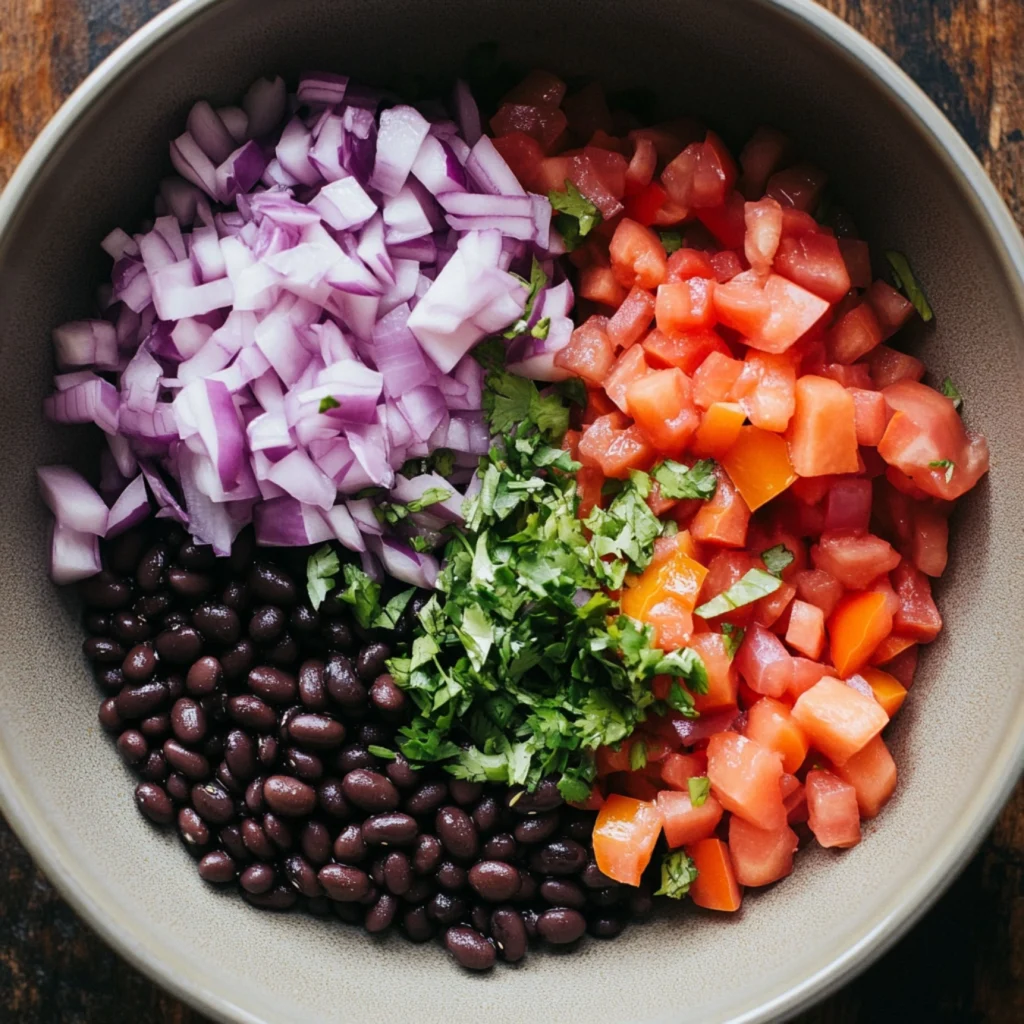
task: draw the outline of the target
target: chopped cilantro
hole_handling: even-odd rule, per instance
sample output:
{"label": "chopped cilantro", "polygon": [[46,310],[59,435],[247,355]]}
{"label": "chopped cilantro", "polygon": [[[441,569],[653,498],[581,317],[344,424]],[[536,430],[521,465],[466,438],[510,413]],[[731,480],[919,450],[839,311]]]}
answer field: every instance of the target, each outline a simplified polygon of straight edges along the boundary
{"label": "chopped cilantro", "polygon": [[893,251],[886,251],[885,256],[890,264],[895,282],[914,306],[923,321],[927,322],[932,320],[934,315],[926,296],[914,276],[907,259],[903,254]]}
{"label": "chopped cilantro", "polygon": [[661,497],[671,500],[686,499],[698,499],[709,500],[714,497],[717,489],[717,480],[714,461],[710,459],[697,461],[692,468],[671,460],[666,460],[654,468],[652,475],[658,483]]}
{"label": "chopped cilantro", "polygon": [[734,657],[745,636],[745,629],[738,627],[726,622],[722,624],[723,645],[726,653],[730,659]]}
{"label": "chopped cilantro", "polygon": [[696,808],[703,806],[710,794],[710,782],[708,777],[704,776],[692,777],[688,779],[687,784],[691,805]]}
{"label": "chopped cilantro", "polygon": [[[653,554],[654,541],[661,534],[661,522],[653,513],[645,500],[650,491],[650,479],[642,473],[632,477],[613,499],[606,509],[595,506],[583,524],[593,533],[591,545],[598,556],[595,569],[599,579],[612,589],[621,588],[626,572],[640,572],[647,566]],[[609,563],[602,560],[612,555],[615,559]]]}
{"label": "chopped cilantro", "polygon": [[941,392],[953,402],[954,408],[960,411],[963,404],[963,400],[962,395],[949,376],[946,376],[941,385]]}
{"label": "chopped cilantro", "polygon": [[[531,266],[531,275],[529,281],[519,278],[528,289],[528,294],[522,315],[513,325],[503,332],[504,338],[511,339],[527,330],[537,296],[541,293],[548,281],[547,275],[534,255]],[[547,335],[546,329],[543,335],[533,335],[544,339]]]}
{"label": "chopped cilantro", "polygon": [[666,254],[671,254],[682,248],[683,242],[683,237],[681,232],[677,230],[663,230],[658,233]]}
{"label": "chopped cilantro", "polygon": [[397,759],[398,755],[396,752],[381,746],[371,744],[367,748],[368,752],[374,756],[386,760],[393,761]]}
{"label": "chopped cilantro", "polygon": [[586,386],[582,379],[577,377],[573,377],[554,385],[559,394],[569,402],[583,408],[587,406],[588,398]]}
{"label": "chopped cilantro", "polygon": [[408,539],[411,547],[416,551],[421,553],[429,551],[433,549],[435,545],[427,537],[420,535],[415,535]]}
{"label": "chopped cilantro", "polygon": [[552,207],[557,214],[554,220],[554,226],[563,237],[567,250],[571,251],[577,248],[594,227],[601,222],[602,217],[596,206],[583,196],[574,184],[566,178],[564,192],[555,190],[549,192],[548,197]]}
{"label": "chopped cilantro", "polygon": [[551,322],[550,317],[543,317],[538,321],[530,331],[531,336],[539,340],[546,340],[549,334]]}
{"label": "chopped cilantro", "polygon": [[326,396],[321,399],[318,407],[318,411],[321,415],[332,409],[340,408],[341,403],[336,399],[331,396]]}
{"label": "chopped cilantro", "polygon": [[772,593],[781,586],[781,580],[767,572],[755,568],[749,570],[743,577],[723,592],[695,609],[695,614],[703,618],[713,618],[753,602]]}
{"label": "chopped cilantro", "polygon": [[363,629],[374,628],[393,629],[415,592],[415,588],[411,588],[393,597],[382,608],[380,601],[382,589],[380,585],[372,581],[368,575],[356,566],[349,563],[342,567],[345,590],[338,590],[337,599],[352,606],[354,617]]}
{"label": "chopped cilantro", "polygon": [[661,869],[661,886],[654,894],[676,899],[681,899],[688,894],[690,886],[697,878],[698,873],[693,861],[685,852],[680,850],[666,855],[663,859]]}
{"label": "chopped cilantro", "polygon": [[427,457],[409,459],[403,465],[400,471],[402,475],[408,478],[433,472],[443,477],[449,477],[454,469],[454,452],[445,448],[438,448]]}
{"label": "chopped cilantro", "polygon": [[407,503],[406,507],[410,513],[420,512],[431,506],[445,501],[453,495],[454,491],[439,487],[432,487],[426,489],[419,498]]}
{"label": "chopped cilantro", "polygon": [[777,577],[781,577],[781,573],[794,561],[794,555],[785,545],[781,543],[762,552],[761,557],[768,572]]}
{"label": "chopped cilantro", "polygon": [[944,476],[946,483],[950,482],[954,473],[955,467],[955,463],[948,459],[932,461],[928,463],[929,468],[945,470]]}
{"label": "chopped cilantro", "polygon": [[531,380],[501,371],[495,371],[487,377],[487,387],[484,397],[484,407],[489,416],[492,429],[495,433],[506,434],[525,424],[534,424],[549,440],[560,440],[568,426],[569,411],[559,394],[553,392],[542,397],[535,383]]}
{"label": "chopped cilantro", "polygon": [[629,762],[631,771],[638,771],[644,768],[647,764],[646,745],[641,739],[631,744],[629,751]]}
{"label": "chopped cilantro", "polygon": [[318,609],[328,593],[336,584],[335,577],[340,570],[340,562],[337,554],[330,546],[326,544],[310,555],[307,560],[307,590],[311,605],[314,609]]}

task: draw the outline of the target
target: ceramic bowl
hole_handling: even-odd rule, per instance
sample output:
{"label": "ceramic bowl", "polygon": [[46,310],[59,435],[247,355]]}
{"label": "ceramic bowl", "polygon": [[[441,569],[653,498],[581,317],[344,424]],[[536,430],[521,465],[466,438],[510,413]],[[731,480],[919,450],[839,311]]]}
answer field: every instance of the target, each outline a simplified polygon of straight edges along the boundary
{"label": "ceramic bowl", "polygon": [[[18,834],[74,907],[137,967],[215,1018],[230,1021],[443,1024],[484,1019],[508,1024],[581,1024],[779,1020],[851,976],[906,929],[948,883],[982,837],[1020,772],[1024,747],[1024,534],[1020,526],[1024,494],[1024,248],[1006,210],[970,151],[927,98],[885,57],[836,19],[806,0],[516,0],[394,0],[185,0],[161,14],[102,64],[43,131],[0,200],[0,661],[0,803]],[[51,429],[39,416],[51,371],[50,328],[85,312],[108,266],[96,243],[114,225],[130,227],[145,215],[158,178],[168,170],[167,144],[197,97],[230,102],[259,74],[324,67],[379,82],[401,73],[455,74],[469,45],[499,37],[517,63],[600,79],[609,89],[640,85],[656,89],[665,113],[697,113],[735,142],[761,122],[779,126],[830,174],[834,188],[874,247],[908,252],[937,309],[936,321],[913,338],[937,379],[949,373],[966,396],[965,418],[991,440],[992,472],[954,516],[951,566],[938,591],[947,629],[925,653],[910,698],[889,732],[901,779],[896,796],[853,851],[806,851],[791,878],[747,898],[736,916],[711,916],[676,907],[609,944],[591,940],[574,956],[536,953],[523,966],[470,977],[434,947],[373,940],[334,921],[259,913],[203,884],[175,838],[158,834],[132,807],[132,781],[95,721],[98,696],[83,658],[75,602],[47,581],[44,517],[35,494],[33,467],[40,462],[86,458],[82,431]]]}

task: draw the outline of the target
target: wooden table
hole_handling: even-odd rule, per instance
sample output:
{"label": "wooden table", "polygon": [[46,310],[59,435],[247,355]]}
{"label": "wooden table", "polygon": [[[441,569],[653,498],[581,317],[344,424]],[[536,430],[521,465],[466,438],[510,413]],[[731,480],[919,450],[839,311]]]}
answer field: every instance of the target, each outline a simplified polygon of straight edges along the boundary
{"label": "wooden table", "polygon": [[[1020,786],[981,851],[923,923],[873,968],[800,1020],[802,1024],[846,1024],[978,1022],[1021,1024],[1024,1020],[1024,789]],[[1024,0],[826,0],[824,4],[882,47],[934,98],[982,160],[1018,221],[1024,227]],[[41,874],[5,824],[0,826],[0,979],[0,1019],[26,1024],[199,1024],[206,1019],[173,999],[122,961],[66,905]],[[0,10],[0,186],[6,181],[25,149],[72,88],[117,44],[168,4],[166,0],[2,0]]]}

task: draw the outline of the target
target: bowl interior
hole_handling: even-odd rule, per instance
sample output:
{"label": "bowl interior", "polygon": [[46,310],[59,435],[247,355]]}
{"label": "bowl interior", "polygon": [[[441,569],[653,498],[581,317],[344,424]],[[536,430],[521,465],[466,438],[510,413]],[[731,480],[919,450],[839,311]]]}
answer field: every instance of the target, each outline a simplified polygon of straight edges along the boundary
{"label": "bowl interior", "polygon": [[[1024,411],[1009,395],[1021,393],[1024,314],[1020,280],[971,187],[923,124],[845,51],[808,26],[805,6],[738,0],[616,3],[555,0],[417,2],[227,0],[192,4],[196,15],[131,62],[65,132],[25,193],[0,243],[0,464],[5,482],[0,532],[0,769],[10,817],[55,879],[132,956],[179,992],[232,1019],[431,1023],[488,1017],[533,1023],[775,1019],[832,963],[855,947],[862,960],[911,905],[917,905],[986,821],[1015,767],[1024,728],[1024,633],[1018,509],[1024,497]],[[508,60],[598,79],[609,89],[646,85],[656,91],[664,115],[698,114],[736,144],[759,122],[791,132],[805,155],[828,170],[835,190],[879,255],[883,246],[907,252],[937,311],[936,322],[912,339],[937,379],[950,373],[966,397],[966,422],[990,437],[993,473],[955,516],[951,568],[938,589],[948,629],[924,656],[917,684],[890,733],[902,780],[896,796],[856,849],[836,856],[819,850],[802,854],[793,877],[747,900],[736,919],[669,910],[610,945],[591,940],[577,956],[533,955],[525,966],[469,978],[436,950],[394,940],[372,941],[337,922],[260,914],[202,884],[178,842],[151,829],[132,808],[130,777],[95,722],[98,696],[80,652],[81,634],[72,601],[47,581],[45,525],[32,477],[36,463],[81,458],[84,431],[52,430],[39,416],[51,369],[49,331],[55,324],[91,310],[91,293],[109,267],[96,243],[115,224],[130,228],[147,212],[158,178],[170,170],[165,149],[195,98],[231,101],[259,74],[323,67],[379,83],[404,73],[451,79],[470,45],[500,37]]]}

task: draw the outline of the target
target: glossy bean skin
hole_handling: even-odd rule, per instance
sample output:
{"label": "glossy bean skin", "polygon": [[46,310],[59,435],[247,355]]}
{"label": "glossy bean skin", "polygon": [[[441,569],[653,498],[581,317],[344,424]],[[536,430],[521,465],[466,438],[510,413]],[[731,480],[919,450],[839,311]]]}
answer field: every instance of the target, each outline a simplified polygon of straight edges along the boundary
{"label": "glossy bean skin", "polygon": [[452,926],[445,932],[445,946],[449,952],[459,965],[470,970],[479,971],[487,970],[493,967],[496,959],[496,948],[482,935],[474,929],[464,926]]}

